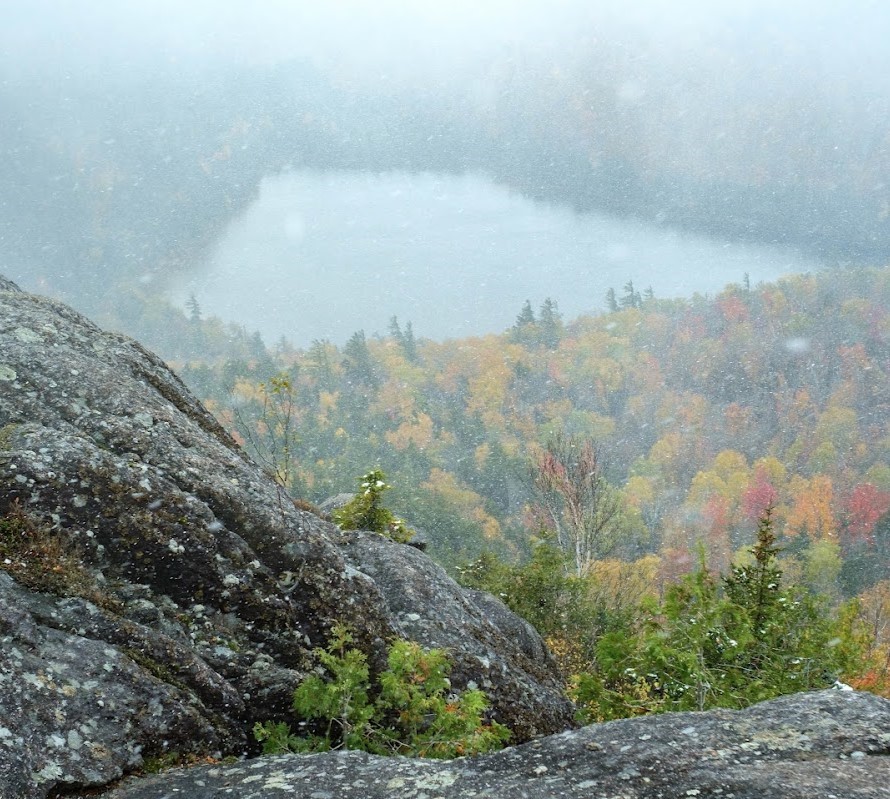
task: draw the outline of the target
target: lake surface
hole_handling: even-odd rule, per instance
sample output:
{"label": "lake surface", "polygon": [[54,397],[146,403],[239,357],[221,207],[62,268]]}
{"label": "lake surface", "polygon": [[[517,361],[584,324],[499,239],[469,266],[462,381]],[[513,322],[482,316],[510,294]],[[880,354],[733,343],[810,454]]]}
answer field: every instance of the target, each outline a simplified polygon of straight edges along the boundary
{"label": "lake surface", "polygon": [[340,344],[359,328],[369,336],[387,331],[391,316],[412,322],[416,336],[443,340],[510,328],[527,298],[536,310],[547,296],[556,301],[565,319],[605,309],[605,292],[612,286],[618,294],[630,278],[640,291],[650,286],[658,298],[718,293],[728,282],[740,283],[747,272],[753,284],[797,272],[815,271],[821,265],[785,249],[725,242],[648,223],[593,214],[577,214],[569,209],[537,203],[477,175],[337,172],[291,172],[263,180],[258,200],[223,234],[207,264],[174,291],[181,304],[193,291],[205,315],[216,315],[262,333],[268,344],[284,336],[301,348],[320,338]]}

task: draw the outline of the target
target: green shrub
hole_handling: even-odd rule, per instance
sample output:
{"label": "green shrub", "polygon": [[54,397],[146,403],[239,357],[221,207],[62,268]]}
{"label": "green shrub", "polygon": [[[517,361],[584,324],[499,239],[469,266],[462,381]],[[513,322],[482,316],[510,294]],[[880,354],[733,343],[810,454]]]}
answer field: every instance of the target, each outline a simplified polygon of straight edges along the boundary
{"label": "green shrub", "polygon": [[342,507],[332,512],[332,519],[343,530],[368,530],[382,534],[399,543],[408,543],[414,532],[407,528],[403,521],[382,505],[382,494],[391,488],[385,481],[385,475],[381,470],[375,469],[361,477],[359,491],[351,501]]}
{"label": "green shrub", "polygon": [[663,602],[644,607],[645,617],[635,635],[605,634],[597,643],[597,671],[576,677],[573,698],[585,707],[591,720],[603,720],[648,712],[700,710],[716,707],[739,708],[784,694],[828,687],[842,675],[853,675],[862,668],[865,637],[852,608],[844,608],[836,615],[831,613],[824,600],[795,585],[783,585],[769,510],[760,521],[751,565],[734,565],[721,584],[702,567],[668,589]]}
{"label": "green shrub", "polygon": [[425,650],[416,643],[400,640],[391,645],[388,656],[388,667],[373,685],[365,654],[349,646],[353,639],[346,628],[338,625],[327,649],[315,650],[328,676],[311,675],[295,690],[293,706],[298,716],[312,723],[312,732],[296,736],[285,723],[256,724],[254,733],[266,754],[327,751],[333,749],[356,749],[378,754],[441,758],[478,754],[500,748],[509,738],[509,730],[496,722],[486,720],[487,698],[479,689],[453,694],[449,679],[450,663],[443,650]]}

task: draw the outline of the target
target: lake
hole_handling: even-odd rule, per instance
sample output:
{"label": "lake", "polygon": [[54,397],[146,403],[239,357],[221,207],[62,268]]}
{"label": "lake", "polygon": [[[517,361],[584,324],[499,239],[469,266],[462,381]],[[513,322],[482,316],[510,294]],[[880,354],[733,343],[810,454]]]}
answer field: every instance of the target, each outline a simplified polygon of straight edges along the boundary
{"label": "lake", "polygon": [[612,286],[618,294],[630,278],[640,291],[650,286],[659,298],[715,293],[748,274],[752,284],[792,273],[819,270],[820,264],[786,249],[726,241],[680,232],[658,224],[594,214],[579,214],[567,208],[538,203],[478,175],[341,172],[298,172],[265,178],[256,201],[223,235],[205,264],[174,290],[174,299],[182,304],[193,291],[205,315],[216,315],[262,333],[268,344],[285,336],[301,348],[320,338],[341,344],[358,328],[370,335],[387,332],[391,316],[412,322],[416,336],[441,340],[504,330],[512,325],[527,298],[536,310],[547,296],[556,301],[565,319],[605,309],[605,292]]}

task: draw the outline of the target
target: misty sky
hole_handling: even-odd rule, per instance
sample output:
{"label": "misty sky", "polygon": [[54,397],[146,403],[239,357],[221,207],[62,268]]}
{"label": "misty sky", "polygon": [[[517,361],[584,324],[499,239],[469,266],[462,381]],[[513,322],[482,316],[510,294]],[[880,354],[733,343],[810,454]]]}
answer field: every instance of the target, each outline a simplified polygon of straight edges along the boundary
{"label": "misty sky", "polygon": [[[248,212],[267,178],[292,167],[480,174],[537,201],[668,224],[768,246],[832,245],[841,262],[848,243],[890,242],[883,207],[890,205],[890,75],[890,5],[872,0],[678,0],[449,0],[186,0],[35,0],[6,4],[0,34],[0,83],[10,101],[6,166],[1,166],[0,253],[13,277],[58,269],[67,279],[55,283],[61,295],[77,284],[76,270],[93,269],[93,289],[106,287],[108,274],[134,279],[193,272],[220,255],[217,246]],[[415,149],[402,165],[397,158],[409,139]],[[725,186],[750,205],[741,211]]]}
{"label": "misty sky", "polygon": [[116,0],[112,2],[84,2],[80,0],[33,0],[29,3],[7,4],[0,36],[0,53],[7,64],[73,67],[85,62],[138,70],[147,64],[216,61],[258,63],[306,57],[328,66],[371,68],[376,79],[390,70],[402,78],[428,67],[442,75],[468,65],[485,52],[510,47],[558,48],[595,30],[614,37],[643,37],[658,47],[667,45],[679,51],[706,53],[709,39],[728,37],[748,38],[751,49],[767,44],[774,34],[804,62],[832,62],[832,66],[857,71],[866,80],[868,71],[887,60],[883,55],[890,28],[890,14],[885,3],[862,0],[840,4],[834,0],[720,0],[593,2],[586,0],[456,0],[445,3],[399,0],[265,0],[259,3],[242,0]]}

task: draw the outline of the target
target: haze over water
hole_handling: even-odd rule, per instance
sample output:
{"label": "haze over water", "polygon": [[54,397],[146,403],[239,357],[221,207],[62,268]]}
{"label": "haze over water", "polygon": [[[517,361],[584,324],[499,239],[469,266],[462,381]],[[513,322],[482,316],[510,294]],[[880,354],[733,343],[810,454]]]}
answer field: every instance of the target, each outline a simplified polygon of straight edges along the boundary
{"label": "haze over water", "polygon": [[610,286],[619,294],[630,278],[640,291],[650,286],[659,299],[719,292],[729,282],[741,283],[746,272],[753,283],[819,268],[819,264],[787,249],[723,241],[676,231],[656,224],[592,214],[578,214],[566,208],[537,203],[477,175],[337,172],[292,172],[264,179],[258,200],[223,235],[206,265],[175,290],[180,303],[193,292],[203,311],[260,331],[269,344],[284,336],[300,347],[325,338],[341,344],[355,331],[386,333],[391,316],[413,323],[416,335],[439,340],[502,331],[512,325],[526,298],[537,309],[546,296],[556,300],[565,319],[602,310]]}

